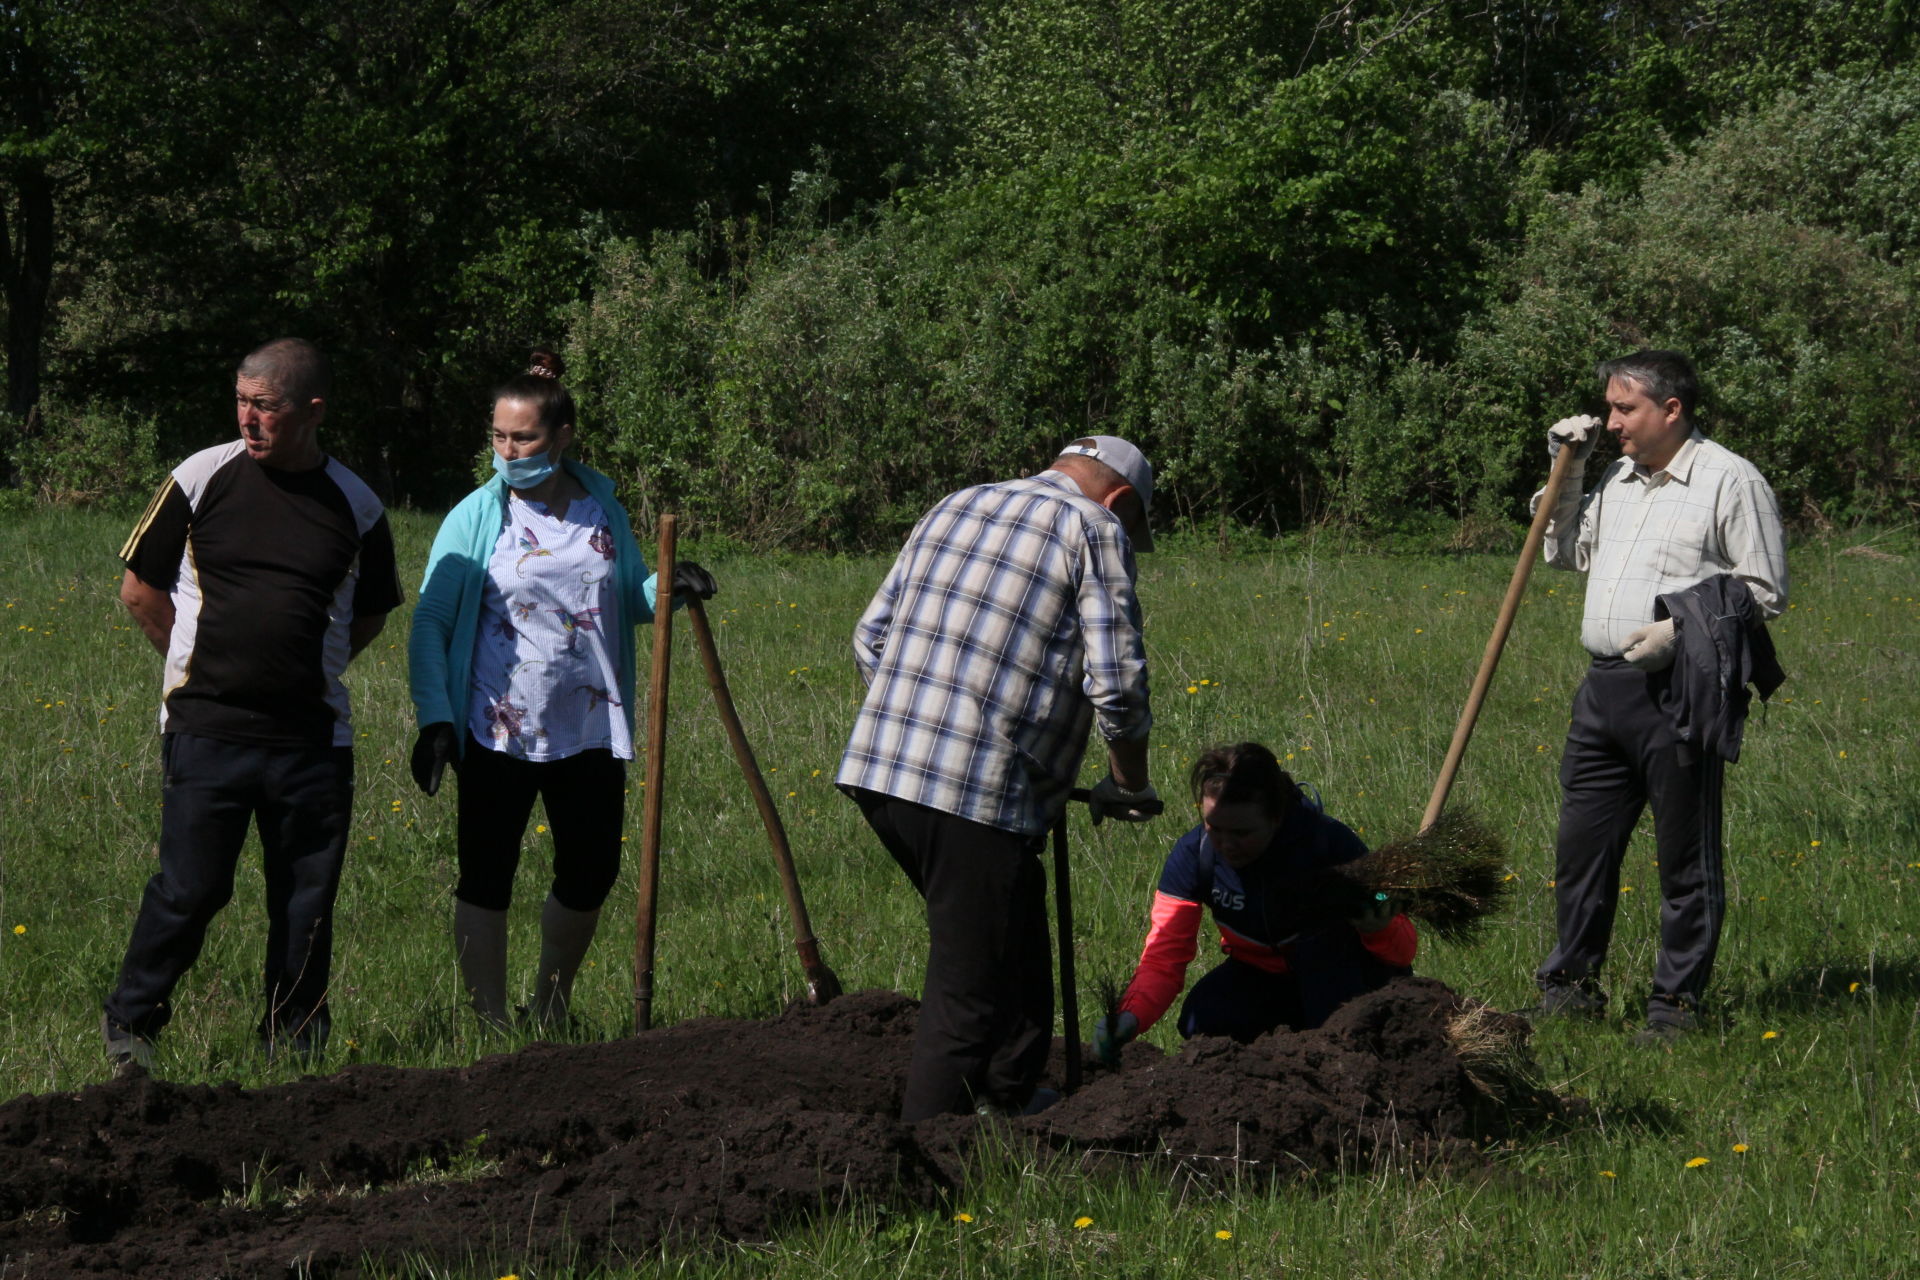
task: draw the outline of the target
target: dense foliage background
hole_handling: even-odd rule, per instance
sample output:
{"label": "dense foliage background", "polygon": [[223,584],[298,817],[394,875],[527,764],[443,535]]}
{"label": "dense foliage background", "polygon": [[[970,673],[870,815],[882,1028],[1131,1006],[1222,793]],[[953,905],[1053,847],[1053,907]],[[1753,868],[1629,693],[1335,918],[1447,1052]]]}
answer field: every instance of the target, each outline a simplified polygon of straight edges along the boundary
{"label": "dense foliage background", "polygon": [[1595,401],[1591,362],[1645,342],[1691,350],[1709,384],[1703,420],[1771,477],[1791,517],[1807,524],[1910,516],[1920,499],[1920,370],[1913,317],[1920,224],[1920,4],[1913,0],[1631,0],[1605,5],[1297,0],[428,0],[269,4],[246,0],[0,0],[0,279],[7,343],[0,462],[14,502],[137,495],[172,458],[226,435],[231,365],[255,342],[289,331],[315,337],[339,362],[327,440],[396,502],[443,506],[470,485],[491,385],[517,369],[532,342],[565,343],[592,461],[618,476],[638,518],[673,508],[704,535],[779,546],[881,546],[945,489],[1038,466],[1069,434],[1111,430],[1141,441],[1162,470],[1163,513],[1198,528],[1280,531],[1329,522],[1473,542],[1503,529],[1540,476],[1539,428]]}

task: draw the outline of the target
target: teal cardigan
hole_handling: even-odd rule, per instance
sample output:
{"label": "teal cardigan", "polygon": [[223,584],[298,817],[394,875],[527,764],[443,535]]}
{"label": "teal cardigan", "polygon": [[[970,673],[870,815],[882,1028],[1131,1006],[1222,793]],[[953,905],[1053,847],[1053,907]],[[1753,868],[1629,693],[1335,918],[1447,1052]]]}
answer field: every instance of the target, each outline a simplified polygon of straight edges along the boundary
{"label": "teal cardigan", "polygon": [[[462,751],[472,667],[487,566],[506,518],[508,489],[503,477],[495,476],[452,509],[436,534],[412,618],[408,650],[411,695],[419,727],[442,722],[454,724]],[[616,590],[624,626],[617,628],[615,662],[623,711],[632,732],[636,659],[632,626],[653,620],[658,576],[650,574],[610,478],[584,465],[563,457],[562,465],[602,507],[615,543]]]}

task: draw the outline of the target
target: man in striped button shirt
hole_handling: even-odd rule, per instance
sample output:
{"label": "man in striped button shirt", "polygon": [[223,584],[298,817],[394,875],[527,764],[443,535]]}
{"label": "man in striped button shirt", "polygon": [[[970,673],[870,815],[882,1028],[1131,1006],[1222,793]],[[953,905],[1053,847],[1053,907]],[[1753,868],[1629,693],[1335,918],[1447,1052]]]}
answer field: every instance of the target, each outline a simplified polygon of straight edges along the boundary
{"label": "man in striped button shirt", "polygon": [[1642,1042],[1665,1043],[1694,1028],[1717,948],[1725,905],[1721,858],[1722,758],[1713,752],[1685,752],[1657,696],[1677,643],[1672,619],[1656,620],[1655,600],[1724,573],[1744,583],[1762,620],[1785,609],[1788,583],[1783,525],[1774,492],[1751,464],[1708,438],[1692,422],[1699,382],[1689,359],[1674,351],[1644,350],[1603,363],[1598,371],[1608,409],[1607,429],[1619,440],[1621,455],[1583,497],[1579,477],[1599,435],[1598,419],[1566,418],[1549,430],[1549,453],[1575,448],[1575,467],[1546,531],[1546,563],[1589,575],[1581,638],[1593,661],[1576,695],[1560,772],[1563,793],[1556,849],[1557,946],[1537,974],[1545,1014],[1598,1017],[1608,999],[1598,983],[1618,903],[1620,868],[1629,839],[1645,806],[1653,809],[1661,896],[1661,939]]}
{"label": "man in striped button shirt", "polygon": [[1038,476],[966,488],[943,499],[920,520],[855,629],[853,653],[868,690],[836,778],[925,900],[930,940],[924,994],[901,1114],[906,1121],[975,1108],[1015,1112],[1031,1107],[1050,1044],[1053,1006],[1040,845],[1078,775],[1090,728],[1096,724],[1107,746],[1109,773],[1093,790],[1094,816],[1143,821],[1139,803],[1156,797],[1148,777],[1149,693],[1135,578],[1134,550],[1151,550],[1152,469],[1136,447],[1113,436],[1076,439]]}

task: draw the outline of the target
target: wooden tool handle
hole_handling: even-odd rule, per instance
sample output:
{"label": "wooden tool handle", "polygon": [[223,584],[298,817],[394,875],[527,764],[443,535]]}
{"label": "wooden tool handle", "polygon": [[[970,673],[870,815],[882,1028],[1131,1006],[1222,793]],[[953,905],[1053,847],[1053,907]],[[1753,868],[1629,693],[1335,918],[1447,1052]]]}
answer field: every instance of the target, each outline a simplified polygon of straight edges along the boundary
{"label": "wooden tool handle", "polygon": [[792,919],[795,945],[808,981],[810,1004],[823,1004],[840,994],[838,980],[820,958],[785,829],[736,710],[702,602],[696,599],[688,602],[688,619],[722,722],[769,838]]}
{"label": "wooden tool handle", "polygon": [[653,645],[651,671],[639,886],[636,907],[636,933],[634,967],[634,1007],[636,1032],[649,1030],[654,980],[654,956],[660,833],[664,784],[671,646],[672,588],[676,549],[677,519],[672,513],[660,516]]}

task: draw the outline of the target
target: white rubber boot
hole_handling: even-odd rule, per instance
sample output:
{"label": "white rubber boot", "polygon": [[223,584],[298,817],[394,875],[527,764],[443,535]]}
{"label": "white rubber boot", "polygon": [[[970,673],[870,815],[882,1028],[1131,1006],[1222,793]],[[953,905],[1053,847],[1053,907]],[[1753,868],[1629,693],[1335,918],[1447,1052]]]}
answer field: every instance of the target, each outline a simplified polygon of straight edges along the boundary
{"label": "white rubber boot", "polygon": [[486,1026],[494,1030],[507,1030],[509,1026],[506,985],[507,911],[489,910],[456,899],[454,917],[454,936],[461,978],[475,1012]]}
{"label": "white rubber boot", "polygon": [[542,943],[531,1014],[538,1026],[557,1027],[566,1021],[574,979],[595,933],[600,913],[599,909],[585,912],[570,910],[550,895],[544,905],[541,918]]}

